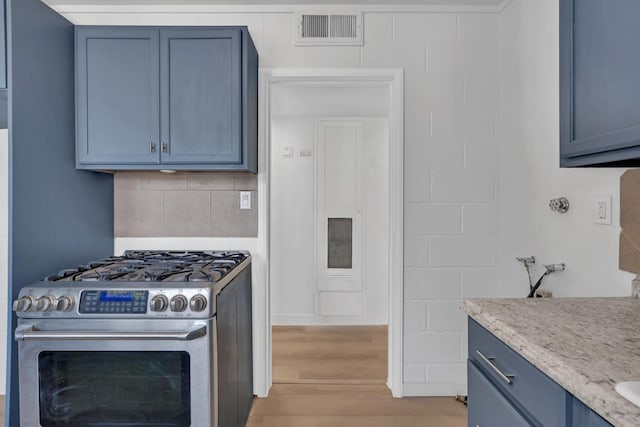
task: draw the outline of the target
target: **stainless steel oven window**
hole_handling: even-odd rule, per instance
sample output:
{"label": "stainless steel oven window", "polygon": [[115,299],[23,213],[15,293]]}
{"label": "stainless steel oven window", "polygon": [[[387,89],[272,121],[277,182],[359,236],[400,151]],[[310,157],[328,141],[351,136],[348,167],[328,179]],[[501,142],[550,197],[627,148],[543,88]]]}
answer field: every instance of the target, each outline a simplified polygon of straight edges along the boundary
{"label": "stainless steel oven window", "polygon": [[187,427],[191,425],[190,378],[190,360],[188,353],[179,351],[151,352],[110,352],[44,351],[38,355],[40,415],[40,424],[44,427],[89,427],[111,425],[123,425],[175,427]]}

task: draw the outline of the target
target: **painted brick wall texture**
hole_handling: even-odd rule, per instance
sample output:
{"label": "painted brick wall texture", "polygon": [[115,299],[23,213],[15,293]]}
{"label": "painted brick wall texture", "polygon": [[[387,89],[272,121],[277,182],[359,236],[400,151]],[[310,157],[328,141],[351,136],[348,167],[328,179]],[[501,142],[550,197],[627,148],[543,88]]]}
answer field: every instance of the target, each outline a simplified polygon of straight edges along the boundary
{"label": "painted brick wall texture", "polygon": [[[248,26],[259,52],[261,67],[330,67],[403,68],[405,72],[405,330],[404,391],[406,395],[451,394],[466,392],[466,330],[464,314],[456,308],[463,298],[482,295],[481,289],[497,279],[496,257],[499,150],[497,131],[499,99],[499,16],[494,14],[444,13],[364,13],[365,41],[363,47],[295,47],[293,41],[293,15],[285,13],[247,14],[202,18],[205,25],[243,24]],[[196,175],[165,177],[159,175],[130,177],[117,174],[116,179],[116,231],[118,236],[148,235],[217,235],[225,230],[216,227],[218,218],[224,218],[225,229],[239,235],[256,235],[253,219],[245,218],[240,226],[230,213],[238,187],[238,175],[224,177],[225,188],[215,188],[218,180]],[[197,219],[190,212],[197,207],[199,224],[181,224]],[[215,209],[218,204],[230,207],[223,214]],[[129,202],[140,199],[140,205],[132,208]]]}

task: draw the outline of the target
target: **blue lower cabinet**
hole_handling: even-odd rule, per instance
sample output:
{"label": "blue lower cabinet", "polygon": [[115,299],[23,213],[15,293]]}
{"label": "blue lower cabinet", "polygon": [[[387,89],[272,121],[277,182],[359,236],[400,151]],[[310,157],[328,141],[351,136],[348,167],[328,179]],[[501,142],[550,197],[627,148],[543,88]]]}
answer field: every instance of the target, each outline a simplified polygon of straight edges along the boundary
{"label": "blue lower cabinet", "polygon": [[473,320],[469,318],[468,399],[468,427],[516,427],[523,426],[546,427],[611,427],[611,425],[511,348]]}
{"label": "blue lower cabinet", "polygon": [[549,427],[566,427],[569,414],[570,396],[564,389],[529,362],[500,340],[477,323],[470,319],[469,326],[469,361],[473,363],[503,396],[507,397],[520,412],[524,415],[531,425]]}
{"label": "blue lower cabinet", "polygon": [[500,392],[480,371],[470,360],[468,366],[468,426],[471,427],[530,427],[531,425],[512,405]]}
{"label": "blue lower cabinet", "polygon": [[612,425],[597,414],[576,398],[574,397],[572,402],[573,420],[572,427],[612,427]]}

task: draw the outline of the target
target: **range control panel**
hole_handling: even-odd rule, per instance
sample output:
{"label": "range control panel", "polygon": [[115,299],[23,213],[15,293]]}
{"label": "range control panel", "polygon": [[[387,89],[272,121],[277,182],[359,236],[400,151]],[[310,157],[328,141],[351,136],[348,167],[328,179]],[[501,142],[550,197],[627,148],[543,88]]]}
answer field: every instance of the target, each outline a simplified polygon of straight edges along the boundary
{"label": "range control panel", "polygon": [[101,290],[88,290],[81,293],[79,308],[79,313],[92,314],[98,313],[111,314],[124,314],[128,313],[135,314],[145,314],[147,311],[147,307],[149,292],[141,290],[134,290],[130,291],[122,290],[113,291]]}
{"label": "range control panel", "polygon": [[107,316],[111,318],[208,318],[216,314],[215,296],[212,287],[195,287],[191,288],[181,287],[149,288],[126,288],[110,289],[98,288],[88,289],[47,287],[47,283],[42,283],[46,286],[38,287],[22,288],[18,299],[13,302],[13,309],[20,318],[73,318],[77,317],[90,318]]}

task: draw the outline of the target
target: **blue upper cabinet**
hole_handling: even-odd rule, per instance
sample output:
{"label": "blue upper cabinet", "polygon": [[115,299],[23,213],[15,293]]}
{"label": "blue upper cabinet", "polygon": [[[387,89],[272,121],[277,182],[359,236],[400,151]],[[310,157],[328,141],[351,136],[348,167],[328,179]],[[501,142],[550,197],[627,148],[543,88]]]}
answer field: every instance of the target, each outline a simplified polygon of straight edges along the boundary
{"label": "blue upper cabinet", "polygon": [[640,40],[640,27],[637,19],[640,14],[640,2],[633,0],[560,0],[560,165],[564,167],[579,166],[605,166],[640,165],[640,56],[634,53]]}
{"label": "blue upper cabinet", "polygon": [[7,31],[6,0],[0,0],[0,129],[4,129],[8,128],[8,107],[7,74]]}
{"label": "blue upper cabinet", "polygon": [[246,28],[242,27],[77,27],[77,73],[78,168],[116,170],[151,170],[155,169],[244,171],[257,172],[257,53]]}
{"label": "blue upper cabinet", "polygon": [[7,63],[6,40],[6,0],[0,0],[0,89],[7,89]]}
{"label": "blue upper cabinet", "polygon": [[92,169],[94,165],[159,165],[159,68],[158,31],[147,29],[102,29],[81,27],[76,30],[77,56],[76,60],[77,106],[77,163],[80,168]]}
{"label": "blue upper cabinet", "polygon": [[204,163],[238,165],[242,163],[242,146],[236,142],[241,141],[241,92],[241,35],[238,31],[222,30],[161,30],[161,133],[162,137],[161,158],[163,164],[195,164]]}

